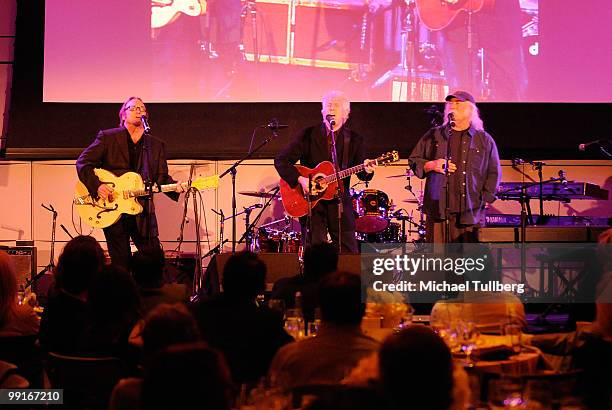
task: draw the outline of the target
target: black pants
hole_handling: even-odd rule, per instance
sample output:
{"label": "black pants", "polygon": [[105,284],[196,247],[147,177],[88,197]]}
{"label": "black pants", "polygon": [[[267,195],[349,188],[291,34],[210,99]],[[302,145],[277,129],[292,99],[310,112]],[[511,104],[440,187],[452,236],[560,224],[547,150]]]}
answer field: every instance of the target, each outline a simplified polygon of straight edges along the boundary
{"label": "black pants", "polygon": [[[328,201],[322,200],[312,209],[312,233],[310,245],[327,242],[327,237],[328,231],[333,244],[337,247],[338,243],[338,206],[336,201]],[[342,227],[342,246],[341,253],[358,253],[358,247],[355,235],[355,218],[351,202],[349,198],[345,198],[343,202]],[[303,216],[300,220],[302,228],[302,238],[304,238],[304,243],[308,244],[307,239],[308,218]]]}
{"label": "black pants", "polygon": [[104,233],[107,243],[108,250],[111,258],[112,264],[123,268],[129,271],[131,258],[130,237],[137,248],[141,249],[146,246],[157,247],[161,247],[159,240],[157,236],[151,236],[149,243],[146,232],[142,232],[144,229],[139,230],[135,216],[124,214],[116,223],[104,229]]}
{"label": "black pants", "polygon": [[470,225],[463,225],[459,223],[459,215],[451,212],[449,220],[449,230],[450,238],[446,239],[445,221],[432,218],[427,218],[426,225],[426,242],[431,243],[474,243],[478,242],[478,226]]}

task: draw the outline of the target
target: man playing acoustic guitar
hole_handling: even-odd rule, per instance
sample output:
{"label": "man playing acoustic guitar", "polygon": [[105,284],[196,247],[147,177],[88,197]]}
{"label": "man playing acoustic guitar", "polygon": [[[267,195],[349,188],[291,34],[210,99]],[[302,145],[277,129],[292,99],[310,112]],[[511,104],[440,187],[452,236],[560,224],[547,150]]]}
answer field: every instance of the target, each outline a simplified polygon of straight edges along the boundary
{"label": "man playing acoustic guitar", "polygon": [[[142,118],[147,116],[146,106],[139,97],[129,97],[119,110],[120,128],[100,130],[94,142],[81,153],[76,164],[78,176],[92,196],[113,203],[113,196],[118,194],[110,184],[104,183],[94,172],[94,168],[102,168],[119,176],[131,171],[139,173],[143,180],[159,185],[175,183],[169,175],[165,152],[165,144],[160,140],[146,133]],[[112,263],[128,269],[131,254],[130,237],[138,249],[144,246],[160,246],[156,217],[153,201],[147,197],[141,201],[145,211],[136,215],[123,214],[114,224],[103,229]],[[179,192],[168,192],[168,196],[177,202],[179,196]],[[177,190],[183,190],[183,185],[177,183]]]}
{"label": "man playing acoustic guitar", "polygon": [[[356,174],[363,181],[372,180],[375,162],[365,158],[365,149],[363,137],[344,126],[350,113],[350,103],[343,93],[336,91],[331,91],[322,98],[322,123],[302,130],[285,149],[280,152],[275,159],[275,167],[281,178],[292,188],[301,185],[303,194],[309,192],[309,178],[300,175],[294,164],[299,160],[301,165],[314,169],[321,161],[332,161],[332,129],[336,139],[337,159],[340,171],[363,163],[364,170]],[[309,237],[307,216],[303,216],[299,219],[302,226],[302,237],[306,244],[313,245],[318,243],[327,242],[328,231],[333,243],[337,246],[339,241],[338,228],[338,205],[336,200],[320,200],[312,207],[311,230]],[[355,220],[349,194],[350,178],[346,178],[340,186],[343,209],[341,221],[341,252],[359,252],[355,235]]]}

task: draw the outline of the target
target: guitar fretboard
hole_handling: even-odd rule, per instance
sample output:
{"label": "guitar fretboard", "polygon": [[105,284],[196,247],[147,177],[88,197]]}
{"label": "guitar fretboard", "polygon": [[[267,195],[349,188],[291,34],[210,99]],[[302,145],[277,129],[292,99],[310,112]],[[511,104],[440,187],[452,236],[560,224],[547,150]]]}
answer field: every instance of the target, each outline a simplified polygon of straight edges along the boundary
{"label": "guitar fretboard", "polygon": [[[123,192],[124,199],[137,197],[149,195],[149,191],[142,189],[144,190],[131,190]],[[153,193],[166,192],[176,191],[178,184],[168,184],[162,185],[157,187],[152,190]]]}
{"label": "guitar fretboard", "polygon": [[[339,179],[343,179],[361,171],[365,169],[365,166],[362,164],[355,166],[338,172],[338,175]],[[324,182],[328,184],[331,183],[336,182],[336,173],[329,175],[324,178]]]}

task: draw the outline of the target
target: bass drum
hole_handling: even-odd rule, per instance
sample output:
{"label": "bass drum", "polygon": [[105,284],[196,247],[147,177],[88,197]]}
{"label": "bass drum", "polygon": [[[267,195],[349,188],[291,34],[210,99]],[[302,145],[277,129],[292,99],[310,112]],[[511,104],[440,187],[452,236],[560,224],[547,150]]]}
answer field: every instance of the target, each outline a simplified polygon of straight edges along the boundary
{"label": "bass drum", "polygon": [[382,191],[371,189],[367,189],[358,193],[353,196],[353,207],[357,217],[355,223],[356,231],[365,234],[370,234],[384,231],[389,225],[389,220],[388,216],[389,212],[390,204],[387,194]]}
{"label": "bass drum", "polygon": [[390,222],[388,227],[381,232],[368,234],[362,233],[356,233],[356,237],[359,242],[364,243],[401,243],[401,224],[394,222]]}

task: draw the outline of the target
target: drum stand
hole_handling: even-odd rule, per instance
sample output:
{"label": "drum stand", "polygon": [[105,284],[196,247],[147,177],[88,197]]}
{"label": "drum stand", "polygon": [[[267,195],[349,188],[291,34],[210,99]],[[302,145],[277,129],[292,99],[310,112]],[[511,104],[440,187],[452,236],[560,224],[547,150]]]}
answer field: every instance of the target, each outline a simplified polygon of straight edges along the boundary
{"label": "drum stand", "polygon": [[[245,231],[241,238],[236,242],[239,244],[246,240],[247,250],[251,251],[255,251],[255,247],[253,241],[252,232],[254,228],[257,224],[263,215],[264,211],[271,205],[272,200],[276,198],[280,188],[278,185],[269,192],[270,196],[263,205],[257,204],[247,208],[244,208],[244,211],[236,215],[237,216],[243,213],[247,214],[246,215],[245,222]],[[261,209],[253,221],[254,222],[249,222],[250,216],[251,211],[256,208],[261,208]],[[269,224],[279,222],[275,221]],[[233,217],[229,217],[225,219],[229,219]],[[267,223],[264,227],[268,225]]]}

